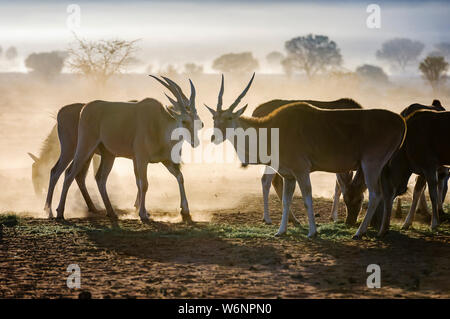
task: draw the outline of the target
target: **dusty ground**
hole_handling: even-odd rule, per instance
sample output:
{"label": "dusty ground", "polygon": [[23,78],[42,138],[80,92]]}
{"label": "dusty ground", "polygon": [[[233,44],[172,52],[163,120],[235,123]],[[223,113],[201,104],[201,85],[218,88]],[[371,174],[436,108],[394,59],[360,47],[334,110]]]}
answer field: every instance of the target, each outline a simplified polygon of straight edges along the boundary
{"label": "dusty ground", "polygon": [[[89,291],[94,298],[176,298],[230,298],[234,297],[287,298],[450,298],[450,226],[446,221],[437,234],[428,232],[426,225],[415,223],[415,230],[399,231],[399,221],[394,221],[394,227],[384,240],[376,240],[373,231],[370,237],[360,241],[351,241],[351,234],[357,229],[346,227],[343,223],[334,224],[329,221],[331,202],[323,199],[315,199],[320,236],[312,241],[306,238],[307,229],[290,226],[287,236],[281,239],[273,237],[280,219],[279,201],[271,196],[273,226],[262,224],[262,199],[258,196],[247,197],[236,209],[214,211],[211,223],[199,222],[192,226],[176,223],[155,222],[149,226],[143,225],[137,220],[121,220],[119,229],[113,228],[105,218],[71,219],[64,223],[42,219],[20,218],[17,226],[4,227],[3,239],[0,243],[0,298],[43,298],[78,297],[80,291]],[[366,288],[366,266],[373,263],[381,266],[381,289]],[[66,269],[69,264],[78,264],[81,269],[81,289],[69,289],[66,285],[67,274]],[[304,209],[296,197],[294,204],[303,224],[306,222]]]}

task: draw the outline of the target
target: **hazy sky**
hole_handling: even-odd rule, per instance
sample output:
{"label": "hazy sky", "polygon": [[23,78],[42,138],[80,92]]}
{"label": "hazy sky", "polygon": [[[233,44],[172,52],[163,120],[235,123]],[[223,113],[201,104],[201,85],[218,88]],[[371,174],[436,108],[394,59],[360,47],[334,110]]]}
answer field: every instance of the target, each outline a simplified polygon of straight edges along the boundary
{"label": "hazy sky", "polygon": [[[34,51],[64,50],[73,38],[66,22],[68,17],[67,6],[72,3],[79,4],[81,11],[81,27],[75,30],[80,37],[92,39],[107,38],[141,39],[139,58],[146,64],[161,65],[167,63],[183,64],[190,61],[206,64],[207,71],[212,60],[222,53],[251,51],[263,62],[266,54],[274,50],[284,52],[284,42],[295,36],[311,33],[324,34],[335,40],[341,49],[344,59],[344,66],[351,69],[362,63],[379,63],[373,54],[385,40],[394,37],[407,37],[423,41],[426,45],[425,53],[431,51],[435,42],[450,41],[450,4],[445,2],[371,1],[342,1],[338,2],[322,1],[307,2],[303,1],[166,1],[94,1],[72,1],[0,1],[0,45],[4,48],[13,45],[17,47],[22,58]],[[381,29],[369,29],[366,25],[367,14],[366,9],[371,2],[377,2],[381,8]]]}

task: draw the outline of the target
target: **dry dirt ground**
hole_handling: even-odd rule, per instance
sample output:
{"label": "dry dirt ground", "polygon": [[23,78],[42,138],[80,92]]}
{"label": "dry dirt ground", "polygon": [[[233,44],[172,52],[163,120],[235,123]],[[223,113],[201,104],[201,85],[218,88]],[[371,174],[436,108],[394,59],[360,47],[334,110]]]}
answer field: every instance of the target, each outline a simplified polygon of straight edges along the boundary
{"label": "dry dirt ground", "polygon": [[[376,240],[374,230],[361,242],[350,239],[356,228],[329,222],[331,202],[322,198],[314,200],[320,236],[311,240],[306,238],[307,228],[290,226],[287,236],[280,238],[273,237],[280,219],[280,202],[271,196],[273,226],[262,224],[262,199],[258,196],[250,196],[233,209],[210,212],[212,216],[211,222],[200,222],[193,225],[178,223],[154,222],[150,225],[143,225],[137,220],[121,220],[118,228],[112,227],[106,218],[98,217],[79,219],[70,219],[63,223],[43,219],[19,218],[18,225],[5,225],[0,246],[0,298],[77,298],[81,291],[89,291],[94,298],[354,298],[450,298],[450,226],[447,221],[441,225],[438,233],[431,234],[425,224],[415,223],[413,230],[403,231],[399,229],[399,220],[394,220],[393,230],[382,240]],[[368,276],[366,272],[368,264],[378,264],[381,268],[381,289],[370,289],[365,285]],[[69,289],[65,283],[69,274],[66,270],[70,264],[78,264],[81,270],[81,289]],[[294,202],[298,217],[306,224],[305,210],[297,197]],[[157,212],[152,216],[165,213]],[[341,208],[340,217],[344,217]]]}

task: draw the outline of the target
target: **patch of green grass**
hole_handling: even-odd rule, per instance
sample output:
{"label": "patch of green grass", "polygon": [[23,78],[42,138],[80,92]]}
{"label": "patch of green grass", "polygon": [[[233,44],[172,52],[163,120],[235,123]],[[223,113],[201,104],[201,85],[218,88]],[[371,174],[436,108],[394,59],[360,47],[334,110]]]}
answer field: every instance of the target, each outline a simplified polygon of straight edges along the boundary
{"label": "patch of green grass", "polygon": [[6,213],[8,214],[4,214],[0,215],[0,224],[2,224],[7,227],[13,227],[19,224],[20,219],[16,214],[12,213]]}
{"label": "patch of green grass", "polygon": [[54,236],[62,234],[73,234],[91,231],[93,231],[97,228],[94,226],[81,226],[69,223],[61,223],[55,222],[51,223],[43,222],[45,223],[30,224],[24,223],[18,226],[18,230],[25,234],[31,234],[37,236]]}
{"label": "patch of green grass", "polygon": [[[106,232],[110,235],[132,237],[156,237],[185,238],[213,237],[224,238],[241,238],[239,239],[251,238],[275,239],[274,236],[278,229],[278,225],[258,225],[242,224],[238,225],[234,224],[211,223],[186,228],[155,231],[153,230],[145,231],[136,231],[121,229],[100,229],[92,231],[95,233],[102,233]],[[324,240],[331,240],[335,241],[345,239],[351,239],[353,235],[356,231],[356,227],[349,227],[343,223],[336,224],[331,222],[330,224],[323,224],[318,227],[319,237]],[[306,240],[308,233],[308,225],[303,225],[296,227],[290,225],[286,235],[280,238],[284,240]]]}
{"label": "patch of green grass", "polygon": [[[286,235],[278,239],[274,236],[278,229],[278,225],[253,224],[201,223],[197,223],[192,226],[188,226],[181,224],[174,224],[158,223],[150,227],[144,225],[131,223],[120,223],[120,227],[114,227],[92,223],[77,224],[72,222],[62,223],[30,223],[22,222],[17,229],[26,234],[31,234],[35,236],[58,236],[64,234],[86,234],[90,236],[109,236],[119,238],[148,238],[174,238],[178,239],[189,238],[209,238],[254,239],[298,241],[303,241],[307,239],[309,224],[304,224],[296,227],[290,224]],[[357,226],[349,226],[342,222],[335,223],[331,222],[317,225],[318,240],[335,242],[351,240],[357,229]],[[420,224],[414,224],[414,228],[407,231],[400,229],[402,224],[392,223],[390,229],[391,236],[395,235],[402,236],[434,236],[428,225]],[[0,221],[4,220],[15,225],[19,224],[17,216],[0,215]],[[450,229],[446,226],[439,228],[438,233],[442,235],[450,235]],[[376,230],[369,228],[368,237],[376,241]]]}
{"label": "patch of green grass", "polygon": [[349,226],[342,222],[337,222],[339,223],[331,223],[323,224],[318,227],[319,236],[324,239],[333,240],[351,239],[354,234],[356,233],[357,227]]}

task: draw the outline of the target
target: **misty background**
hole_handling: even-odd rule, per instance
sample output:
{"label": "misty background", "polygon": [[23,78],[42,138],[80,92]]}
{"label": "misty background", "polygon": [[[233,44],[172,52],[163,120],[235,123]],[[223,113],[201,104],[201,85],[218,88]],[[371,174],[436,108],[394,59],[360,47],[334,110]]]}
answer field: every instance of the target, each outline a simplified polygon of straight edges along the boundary
{"label": "misty background", "polygon": [[[434,43],[450,40],[450,7],[447,2],[391,1],[374,1],[381,7],[381,29],[369,29],[366,25],[368,1],[159,1],[140,1],[132,0],[127,2],[115,1],[38,1],[0,1],[0,38],[2,47],[16,46],[22,61],[29,54],[36,51],[65,50],[73,39],[72,31],[67,28],[66,22],[69,15],[66,8],[73,3],[79,5],[81,10],[81,26],[75,30],[79,36],[91,39],[99,39],[115,37],[126,39],[141,39],[138,59],[143,63],[133,71],[144,72],[147,64],[162,66],[169,63],[181,65],[188,61],[204,64],[205,72],[212,72],[210,64],[214,58],[226,52],[251,51],[262,63],[260,73],[273,71],[263,62],[266,54],[275,50],[282,51],[286,40],[299,35],[311,33],[327,35],[338,44],[344,57],[343,67],[351,69],[362,63],[378,63],[374,53],[386,39],[397,37],[404,37],[422,41],[426,45],[425,52],[432,50]],[[27,72],[24,63],[8,67],[10,71]],[[413,69],[409,73],[419,73]]]}

